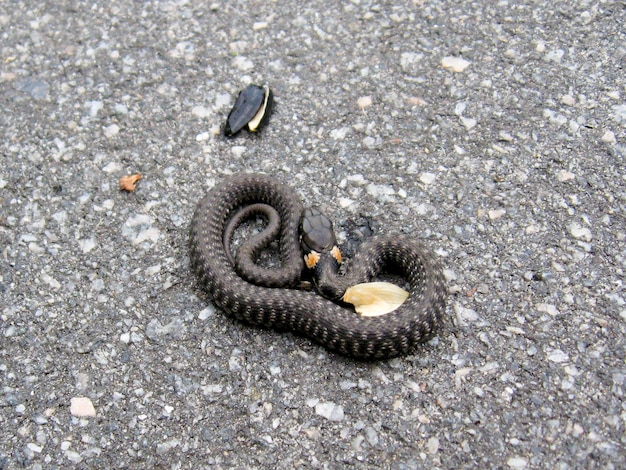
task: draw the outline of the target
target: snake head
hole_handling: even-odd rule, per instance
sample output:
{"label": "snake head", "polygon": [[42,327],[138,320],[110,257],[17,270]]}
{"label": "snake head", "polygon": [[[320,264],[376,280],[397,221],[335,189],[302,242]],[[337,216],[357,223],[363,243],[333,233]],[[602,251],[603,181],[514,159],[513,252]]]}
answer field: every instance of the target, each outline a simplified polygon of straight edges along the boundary
{"label": "snake head", "polygon": [[307,208],[303,212],[300,222],[300,241],[306,266],[310,270],[317,289],[325,297],[336,300],[343,294],[337,291],[334,280],[342,260],[341,253],[338,247],[332,223],[318,208]]}

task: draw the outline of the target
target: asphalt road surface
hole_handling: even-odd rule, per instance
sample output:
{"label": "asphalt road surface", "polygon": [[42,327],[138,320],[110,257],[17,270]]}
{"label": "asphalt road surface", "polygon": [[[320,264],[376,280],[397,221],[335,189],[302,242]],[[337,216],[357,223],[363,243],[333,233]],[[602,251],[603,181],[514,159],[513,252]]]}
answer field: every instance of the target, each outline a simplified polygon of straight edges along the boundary
{"label": "asphalt road surface", "polygon": [[[94,2],[48,1],[0,1],[0,468],[415,468],[626,468],[625,348],[626,180],[626,4],[622,1],[320,1],[196,1]],[[334,355],[304,337],[239,324],[212,307],[188,266],[188,228],[197,200],[226,175],[244,171],[269,173],[297,188],[305,204],[320,206],[334,221],[348,257],[362,239],[374,233],[410,232],[435,252],[443,264],[450,295],[445,329],[409,356],[369,364]],[[250,83],[270,84],[277,99],[267,128],[227,140],[219,133],[239,91]],[[142,173],[135,192],[119,191],[120,176]]]}

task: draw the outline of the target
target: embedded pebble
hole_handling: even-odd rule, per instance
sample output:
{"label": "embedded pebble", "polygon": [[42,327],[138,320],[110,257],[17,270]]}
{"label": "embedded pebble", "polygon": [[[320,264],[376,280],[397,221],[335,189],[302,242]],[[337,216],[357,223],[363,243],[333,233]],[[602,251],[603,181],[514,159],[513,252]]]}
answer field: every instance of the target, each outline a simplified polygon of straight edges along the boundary
{"label": "embedded pebble", "polygon": [[83,253],[88,253],[94,249],[96,245],[95,239],[94,241],[93,236],[92,238],[84,239],[79,240],[79,244],[80,248]]}
{"label": "embedded pebble", "polygon": [[345,138],[348,133],[350,132],[350,128],[348,127],[344,127],[340,128],[334,129],[330,131],[330,137],[336,140],[340,140]]}
{"label": "embedded pebble", "polygon": [[546,54],[545,58],[547,61],[556,62],[560,62],[566,52],[562,49],[556,49],[551,51]]}
{"label": "embedded pebble", "polygon": [[462,125],[468,130],[469,130],[475,127],[477,123],[477,119],[469,118],[464,116],[460,116],[460,120]]}
{"label": "embedded pebble", "polygon": [[559,314],[559,312],[556,306],[552,304],[544,303],[539,303],[535,305],[536,310],[540,312],[547,313],[552,316],[555,316]]}
{"label": "embedded pebble", "polygon": [[601,138],[602,141],[606,143],[615,144],[616,142],[616,138],[614,132],[608,130],[606,131],[605,131]]}
{"label": "embedded pebble", "polygon": [[230,93],[224,93],[222,94],[218,94],[216,97],[214,106],[216,110],[229,105],[231,102],[232,97]]}
{"label": "embedded pebble", "polygon": [[200,119],[209,117],[212,115],[212,111],[210,108],[202,106],[194,106],[191,111],[192,115]]}
{"label": "embedded pebble", "polygon": [[507,465],[511,468],[517,470],[522,470],[526,468],[528,464],[527,460],[521,457],[512,457],[507,460]]}
{"label": "embedded pebble", "polygon": [[234,146],[231,148],[231,152],[235,157],[240,158],[241,158],[247,149],[245,146]]}
{"label": "embedded pebble", "polygon": [[344,412],[343,407],[332,402],[322,402],[315,405],[315,413],[331,421],[342,421],[344,418]]}
{"label": "embedded pebble", "polygon": [[429,438],[426,444],[426,448],[428,452],[428,453],[432,455],[437,453],[438,452],[440,443],[438,438],[434,436],[430,438]]}
{"label": "embedded pebble", "polygon": [[569,181],[575,179],[575,174],[566,170],[560,170],[557,174],[557,178],[559,182],[564,182]]}
{"label": "embedded pebble", "polygon": [[466,325],[469,321],[469,323],[477,321],[479,317],[476,311],[472,309],[464,307],[456,303],[453,308],[455,312],[460,325]]}
{"label": "embedded pebble", "polygon": [[422,60],[424,58],[424,54],[411,52],[405,52],[401,54],[400,60],[400,64],[402,69],[405,73],[414,73],[419,71],[418,65]]}
{"label": "embedded pebble", "polygon": [[72,397],[70,403],[70,412],[72,416],[79,417],[96,417],[96,411],[91,400],[86,397]]}
{"label": "embedded pebble", "polygon": [[488,215],[490,220],[496,220],[500,218],[506,214],[506,210],[504,209],[494,209],[496,210],[492,210],[488,211]]}
{"label": "embedded pebble", "polygon": [[198,315],[198,319],[203,320],[205,320],[212,316],[215,312],[215,307],[211,305],[201,311]]}
{"label": "embedded pebble", "polygon": [[421,174],[420,173],[419,180],[423,183],[427,185],[428,185],[432,184],[435,180],[437,176],[435,173],[425,172]]}
{"label": "embedded pebble", "polygon": [[472,63],[460,57],[448,56],[442,59],[441,62],[442,67],[443,67],[454,72],[462,72]]}
{"label": "embedded pebble", "polygon": [[120,127],[116,124],[112,124],[112,125],[105,127],[103,131],[105,136],[108,138],[111,138],[115,136],[119,133],[120,129]]}
{"label": "embedded pebble", "polygon": [[559,349],[556,349],[552,351],[547,355],[548,360],[549,360],[556,363],[561,363],[565,362],[569,360],[569,356],[566,353]]}
{"label": "embedded pebble", "polygon": [[592,233],[590,229],[586,227],[583,227],[579,222],[575,222],[569,225],[569,230],[573,237],[584,241],[589,242],[592,240]]}
{"label": "embedded pebble", "polygon": [[254,67],[254,65],[252,61],[243,56],[236,56],[232,61],[232,65],[239,70],[243,72],[247,72],[252,70]]}

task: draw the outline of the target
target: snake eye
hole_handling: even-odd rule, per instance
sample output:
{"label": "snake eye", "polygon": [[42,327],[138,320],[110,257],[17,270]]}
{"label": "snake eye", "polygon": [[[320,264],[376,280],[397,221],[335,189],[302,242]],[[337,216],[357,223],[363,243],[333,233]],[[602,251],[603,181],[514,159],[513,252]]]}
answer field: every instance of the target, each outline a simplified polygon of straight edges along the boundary
{"label": "snake eye", "polygon": [[303,213],[300,224],[301,244],[306,253],[313,251],[320,253],[329,252],[336,246],[336,239],[333,228],[332,222],[316,208],[307,208]]}

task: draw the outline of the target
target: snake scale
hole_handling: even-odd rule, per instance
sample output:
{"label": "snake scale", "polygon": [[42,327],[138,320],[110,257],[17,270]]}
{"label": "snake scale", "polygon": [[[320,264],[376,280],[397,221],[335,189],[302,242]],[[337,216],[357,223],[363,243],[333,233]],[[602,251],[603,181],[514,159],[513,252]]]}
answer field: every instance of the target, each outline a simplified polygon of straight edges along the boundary
{"label": "snake scale", "polygon": [[[295,190],[270,176],[244,173],[228,177],[209,192],[198,204],[191,223],[190,234],[190,259],[192,268],[215,305],[228,314],[247,323],[301,334],[337,353],[363,359],[387,358],[411,352],[415,345],[433,337],[443,322],[447,293],[441,267],[435,258],[423,246],[407,235],[374,236],[362,243],[353,259],[349,262],[346,276],[337,276],[337,282],[347,286],[369,281],[382,272],[392,271],[404,277],[410,286],[408,299],[395,311],[379,317],[361,317],[351,310],[323,297],[317,292],[297,289],[304,266],[299,240],[298,228],[303,207]],[[281,265],[272,276],[271,287],[254,284],[240,277],[224,247],[224,229],[240,209],[256,203],[263,203],[273,207],[278,212],[280,219],[279,249]]]}

